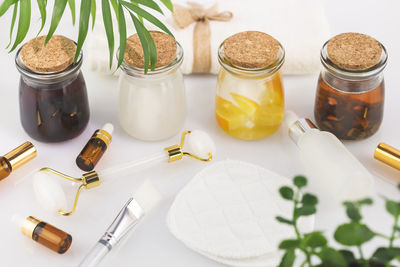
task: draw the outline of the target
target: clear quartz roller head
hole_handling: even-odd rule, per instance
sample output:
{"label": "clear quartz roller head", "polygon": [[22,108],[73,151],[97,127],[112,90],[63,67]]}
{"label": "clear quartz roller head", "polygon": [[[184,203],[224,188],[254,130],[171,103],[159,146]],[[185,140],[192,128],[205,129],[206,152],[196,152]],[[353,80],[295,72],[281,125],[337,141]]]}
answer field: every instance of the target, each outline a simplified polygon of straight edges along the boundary
{"label": "clear quartz roller head", "polygon": [[[180,144],[171,146],[164,149],[164,150],[148,156],[99,171],[93,171],[83,174],[79,179],[65,174],[50,168],[43,168],[33,174],[33,187],[36,198],[41,207],[50,212],[57,212],[65,217],[71,215],[75,212],[80,194],[83,189],[90,189],[110,181],[114,178],[125,172],[134,173],[157,165],[163,162],[167,162],[171,163],[181,159],[185,156],[190,157],[205,162],[211,161],[216,152],[216,147],[214,142],[206,132],[198,130],[192,131],[185,131],[182,135]],[[68,196],[67,192],[71,191],[71,188],[75,188],[79,185],[78,189],[73,189],[75,193],[72,208],[67,213],[68,207]],[[70,188],[66,188],[62,185],[60,177],[70,181]]]}

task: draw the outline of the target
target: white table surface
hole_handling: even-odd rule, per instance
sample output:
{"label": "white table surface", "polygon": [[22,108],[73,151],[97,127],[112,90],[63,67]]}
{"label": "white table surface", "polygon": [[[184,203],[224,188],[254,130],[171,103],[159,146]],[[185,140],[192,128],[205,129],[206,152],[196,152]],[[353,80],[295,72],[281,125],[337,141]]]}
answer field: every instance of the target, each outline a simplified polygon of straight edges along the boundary
{"label": "white table surface", "polygon": [[[24,179],[32,170],[47,166],[79,176],[80,172],[74,163],[75,157],[92,133],[106,122],[112,122],[116,127],[112,144],[96,169],[135,159],[160,150],[179,141],[179,136],[160,142],[142,142],[129,137],[119,126],[117,116],[118,92],[116,78],[104,77],[86,70],[85,64],[83,68],[88,88],[91,113],[89,125],[82,135],[68,142],[49,144],[33,141],[38,150],[38,157],[32,162],[17,170],[0,184],[0,250],[1,266],[76,266],[103,233],[125,202],[145,178],[149,178],[162,192],[165,198],[162,203],[118,250],[112,252],[105,260],[102,266],[221,266],[216,263],[191,251],[170,234],[165,223],[166,215],[176,193],[206,164],[189,159],[119,179],[112,184],[82,193],[76,214],[70,217],[64,217],[43,212],[35,202],[29,177]],[[400,173],[375,161],[372,156],[376,145],[383,141],[400,148],[399,130],[400,98],[400,42],[399,31],[400,25],[398,11],[400,7],[398,0],[383,0],[331,1],[325,0],[326,10],[333,34],[350,31],[368,33],[384,43],[389,53],[389,63],[385,72],[387,95],[384,121],[378,133],[366,140],[345,143],[349,150],[376,175],[376,190],[378,194],[393,198],[399,197],[399,193],[395,187],[379,178],[383,176],[400,181]],[[202,129],[210,133],[217,144],[218,152],[215,161],[231,158],[255,163],[288,177],[303,173],[296,146],[287,138],[287,129],[283,127],[271,137],[260,141],[241,141],[230,137],[219,128],[214,117],[215,76],[189,76],[184,78],[187,92],[188,113],[184,129]],[[14,53],[8,54],[6,50],[0,48],[0,71],[1,77],[0,104],[0,153],[5,153],[30,138],[22,129],[19,118],[18,91],[19,75],[14,64]],[[9,220],[15,212],[25,216],[33,215],[70,233],[73,237],[72,247],[65,255],[58,255],[26,238]],[[284,77],[287,109],[295,110],[298,114],[312,118],[317,74],[303,77]],[[385,211],[381,198],[377,197],[374,207],[365,208],[365,217],[373,229],[389,233],[392,221]],[[316,229],[324,230],[330,237],[335,226],[345,220],[343,209],[334,209],[321,205],[316,220]],[[10,14],[0,20],[0,47],[5,47],[8,42]],[[70,26],[70,17],[66,16],[58,33],[76,37]],[[375,246],[383,242],[377,238],[371,245]],[[35,32],[31,31],[28,37],[34,37]],[[39,20],[33,28],[38,28]],[[372,249],[369,245],[368,252]]]}

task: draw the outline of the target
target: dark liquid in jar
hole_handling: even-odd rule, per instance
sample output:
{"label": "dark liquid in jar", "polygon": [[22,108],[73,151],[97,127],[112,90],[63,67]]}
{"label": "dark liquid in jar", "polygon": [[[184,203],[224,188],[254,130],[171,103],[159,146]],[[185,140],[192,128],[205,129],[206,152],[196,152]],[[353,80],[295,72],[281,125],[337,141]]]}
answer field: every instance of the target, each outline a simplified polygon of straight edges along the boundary
{"label": "dark liquid in jar", "polygon": [[23,127],[28,134],[33,138],[39,141],[48,142],[58,142],[71,139],[79,135],[85,128],[89,119],[89,108],[86,87],[82,73],[79,73],[73,81],[67,84],[60,84],[40,86],[35,87],[28,85],[22,76],[20,82],[20,114]]}
{"label": "dark liquid in jar", "polygon": [[384,102],[384,80],[376,88],[366,92],[356,93],[352,93],[339,91],[329,86],[320,76],[319,78],[314,113],[315,119],[319,129],[330,132],[337,136],[339,139],[350,140],[362,139],[373,135],[379,128],[383,118]]}

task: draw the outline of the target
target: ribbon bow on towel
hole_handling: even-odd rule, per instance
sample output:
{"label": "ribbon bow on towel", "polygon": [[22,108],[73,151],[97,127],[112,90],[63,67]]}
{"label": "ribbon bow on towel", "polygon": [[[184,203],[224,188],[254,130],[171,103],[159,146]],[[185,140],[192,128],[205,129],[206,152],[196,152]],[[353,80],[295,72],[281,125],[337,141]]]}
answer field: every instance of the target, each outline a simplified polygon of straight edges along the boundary
{"label": "ribbon bow on towel", "polygon": [[174,10],[173,17],[178,27],[182,29],[194,23],[196,23],[193,36],[193,54],[194,58],[193,63],[193,73],[206,73],[210,72],[211,66],[211,42],[210,20],[221,21],[227,21],[231,20],[233,16],[232,12],[226,11],[218,13],[216,5],[208,9],[205,9],[199,4],[188,2],[189,7],[185,7],[177,4],[174,5]]}

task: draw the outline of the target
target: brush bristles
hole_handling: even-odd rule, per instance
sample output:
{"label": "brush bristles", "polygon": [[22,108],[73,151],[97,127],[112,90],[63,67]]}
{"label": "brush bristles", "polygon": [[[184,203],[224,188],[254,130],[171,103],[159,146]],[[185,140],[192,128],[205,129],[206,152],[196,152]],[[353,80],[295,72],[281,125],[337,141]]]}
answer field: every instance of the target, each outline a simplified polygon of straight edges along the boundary
{"label": "brush bristles", "polygon": [[149,180],[146,180],[139,188],[135,193],[133,197],[137,202],[143,210],[146,213],[150,212],[155,206],[161,202],[162,198],[161,194],[160,193],[153,185]]}

